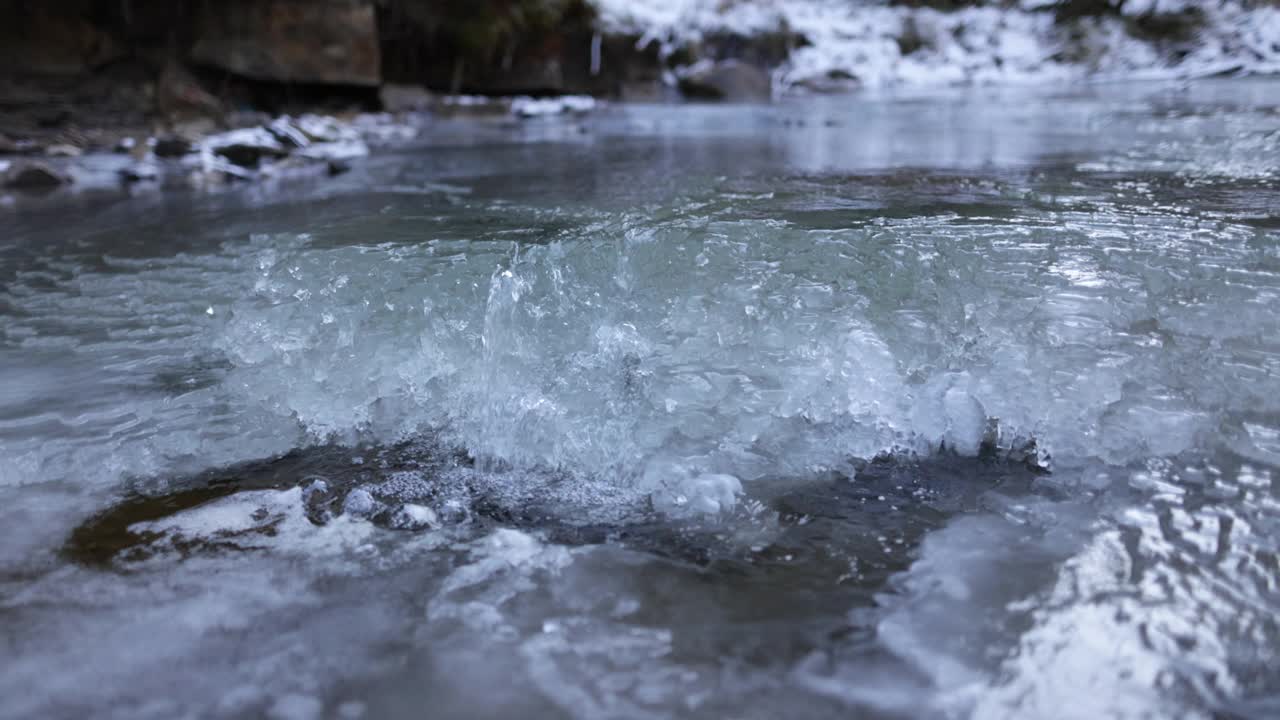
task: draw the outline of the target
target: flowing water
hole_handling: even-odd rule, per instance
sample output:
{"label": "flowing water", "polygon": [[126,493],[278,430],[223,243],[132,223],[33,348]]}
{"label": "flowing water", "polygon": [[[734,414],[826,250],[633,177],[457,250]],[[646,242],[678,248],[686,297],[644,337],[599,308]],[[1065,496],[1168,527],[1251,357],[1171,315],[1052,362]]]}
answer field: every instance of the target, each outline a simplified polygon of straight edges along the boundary
{"label": "flowing water", "polygon": [[583,119],[441,126],[422,147],[376,158],[337,179],[199,195],[170,193],[16,204],[0,220],[0,717],[751,718],[1276,717],[1280,710],[1280,100],[1274,80],[1213,83],[799,99],[768,107],[619,107]]}

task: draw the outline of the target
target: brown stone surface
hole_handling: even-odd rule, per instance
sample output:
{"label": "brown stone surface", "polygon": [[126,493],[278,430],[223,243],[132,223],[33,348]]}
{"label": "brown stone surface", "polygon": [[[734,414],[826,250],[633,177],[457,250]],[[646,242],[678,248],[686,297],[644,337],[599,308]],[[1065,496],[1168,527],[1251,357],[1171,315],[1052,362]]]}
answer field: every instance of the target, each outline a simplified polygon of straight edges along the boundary
{"label": "brown stone surface", "polygon": [[75,75],[84,73],[124,56],[127,50],[110,35],[84,17],[78,3],[41,3],[15,4],[11,2],[0,4],[0,11],[4,11],[4,22],[0,24],[0,69],[7,73],[23,73],[57,75]]}
{"label": "brown stone surface", "polygon": [[173,120],[180,120],[204,117],[220,117],[224,111],[221,103],[198,82],[192,74],[175,62],[169,62],[161,72],[157,81],[156,92],[157,109],[166,117]]}
{"label": "brown stone surface", "polygon": [[221,0],[204,3],[197,20],[191,57],[194,61],[254,79],[281,82],[368,86],[376,86],[381,82],[380,49],[372,0]]}

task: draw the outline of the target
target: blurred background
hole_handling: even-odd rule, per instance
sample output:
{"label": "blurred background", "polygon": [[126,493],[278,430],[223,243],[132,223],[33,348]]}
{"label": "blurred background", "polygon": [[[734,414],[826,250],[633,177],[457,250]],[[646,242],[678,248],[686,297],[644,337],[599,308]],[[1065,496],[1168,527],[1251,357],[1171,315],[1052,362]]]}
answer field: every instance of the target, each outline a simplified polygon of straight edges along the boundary
{"label": "blurred background", "polygon": [[193,120],[237,126],[236,112],[278,113],[302,109],[421,110],[442,93],[496,96],[582,94],[623,100],[767,100],[787,93],[950,85],[1060,82],[1071,79],[1184,78],[1280,71],[1280,8],[1269,0],[352,0],[3,0],[0,4],[0,153],[59,143],[84,148],[108,142],[111,127],[168,127]]}

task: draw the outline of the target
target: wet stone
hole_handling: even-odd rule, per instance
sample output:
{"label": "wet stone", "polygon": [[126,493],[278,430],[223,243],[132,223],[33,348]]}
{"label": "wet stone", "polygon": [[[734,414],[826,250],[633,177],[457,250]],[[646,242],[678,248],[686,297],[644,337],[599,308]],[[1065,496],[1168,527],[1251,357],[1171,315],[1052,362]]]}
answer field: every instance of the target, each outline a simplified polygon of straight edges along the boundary
{"label": "wet stone", "polygon": [[137,162],[120,169],[118,173],[121,179],[127,183],[132,183],[148,181],[153,181],[159,179],[160,173],[159,167],[155,163],[145,162]]}
{"label": "wet stone", "polygon": [[771,96],[771,80],[768,72],[760,68],[743,62],[733,60],[693,67],[679,77],[679,88],[685,96],[696,99],[715,100],[731,102],[756,102],[769,100]]}
{"label": "wet stone", "polygon": [[167,158],[180,157],[190,153],[195,149],[191,141],[183,137],[175,135],[171,135],[156,139],[152,149],[157,157]]}
{"label": "wet stone", "polygon": [[50,189],[73,182],[70,176],[48,164],[36,162],[27,162],[13,165],[6,174],[4,180],[4,186],[12,188],[30,190]]}

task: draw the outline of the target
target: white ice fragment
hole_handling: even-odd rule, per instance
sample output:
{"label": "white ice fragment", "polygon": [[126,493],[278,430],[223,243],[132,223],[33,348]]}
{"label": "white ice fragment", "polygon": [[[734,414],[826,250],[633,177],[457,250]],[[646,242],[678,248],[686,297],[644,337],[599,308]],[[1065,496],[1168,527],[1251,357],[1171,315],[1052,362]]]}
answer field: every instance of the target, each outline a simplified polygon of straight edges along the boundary
{"label": "white ice fragment", "polygon": [[392,528],[404,530],[421,530],[440,527],[440,521],[436,514],[430,507],[414,504],[404,504],[394,512],[389,522]]}
{"label": "white ice fragment", "polygon": [[272,121],[267,127],[269,131],[279,139],[295,147],[307,147],[311,142],[310,138],[294,124],[292,118],[285,116],[281,116]]}
{"label": "white ice fragment", "polygon": [[947,445],[961,454],[972,456],[978,453],[986,427],[986,415],[981,404],[969,393],[957,388],[951,388],[944,395],[943,404],[947,426],[944,438]]}
{"label": "white ice fragment", "polygon": [[343,508],[344,514],[355,517],[366,517],[374,514],[380,509],[381,505],[369,492],[360,487],[349,492],[344,501]]}
{"label": "white ice fragment", "polygon": [[250,147],[278,153],[283,153],[285,149],[278,139],[267,129],[260,127],[252,127],[233,130],[207,136],[200,143],[201,147],[215,150],[236,146]]}
{"label": "white ice fragment", "polygon": [[650,496],[656,508],[674,515],[714,515],[731,510],[735,506],[737,497],[742,491],[741,481],[732,475],[717,473],[694,474],[677,463],[668,461],[661,461],[650,467],[645,474],[646,482],[655,488]]}
{"label": "white ice fragment", "polygon": [[324,479],[316,478],[308,482],[302,487],[301,496],[304,503],[309,503],[314,497],[328,492],[328,484]]}
{"label": "white ice fragment", "polygon": [[511,105],[511,113],[521,117],[533,117],[566,114],[564,113],[582,114],[592,111],[596,106],[595,98],[588,96],[562,96],[553,98],[542,98],[518,97],[513,99]]}
{"label": "white ice fragment", "polygon": [[492,557],[505,557],[517,564],[522,560],[528,558],[541,549],[542,545],[534,536],[520,531],[506,528],[500,528],[484,539],[482,545],[487,554]]}
{"label": "white ice fragment", "polygon": [[369,155],[369,146],[362,140],[357,138],[326,142],[320,142],[313,144],[298,151],[298,155],[315,160],[348,160],[363,157]]}

